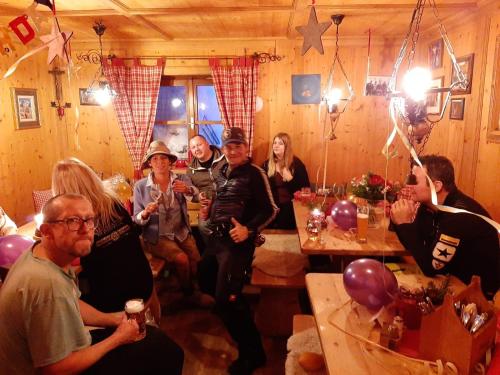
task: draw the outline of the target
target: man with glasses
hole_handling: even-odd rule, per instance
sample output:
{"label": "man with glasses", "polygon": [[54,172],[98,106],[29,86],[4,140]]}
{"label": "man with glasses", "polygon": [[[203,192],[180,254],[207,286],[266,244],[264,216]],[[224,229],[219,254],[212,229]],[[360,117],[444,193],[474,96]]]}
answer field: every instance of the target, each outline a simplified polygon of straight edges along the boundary
{"label": "man with glasses", "polygon": [[429,155],[419,158],[424,168],[414,165],[413,172],[417,181],[417,185],[410,185],[410,196],[395,202],[391,208],[391,219],[399,239],[406,249],[411,252],[415,260],[426,275],[445,274],[452,274],[468,284],[474,274],[480,276],[482,289],[487,298],[491,299],[500,286],[500,252],[498,236],[494,227],[478,216],[466,213],[449,213],[438,210],[431,201],[431,188],[425,174],[427,174],[433,182],[436,192],[438,204],[452,207],[489,217],[488,212],[476,201],[458,190],[454,178],[454,169],[451,161],[442,156]]}
{"label": "man with glasses", "polygon": [[[126,373],[143,374],[169,373],[182,374],[183,351],[159,331],[148,331],[146,340],[135,342],[139,336],[138,324],[133,320],[127,320],[123,313],[102,313],[79,299],[80,293],[77,287],[75,274],[71,268],[71,263],[74,259],[89,254],[94,236],[94,214],[91,203],[83,196],[71,194],[55,196],[47,202],[42,211],[44,219],[40,229],[42,239],[20,257],[12,267],[0,292],[0,331],[2,335],[0,342],[0,374],[71,373],[79,373],[86,370],[90,374]],[[90,335],[83,325],[88,325],[113,328],[93,330]]]}

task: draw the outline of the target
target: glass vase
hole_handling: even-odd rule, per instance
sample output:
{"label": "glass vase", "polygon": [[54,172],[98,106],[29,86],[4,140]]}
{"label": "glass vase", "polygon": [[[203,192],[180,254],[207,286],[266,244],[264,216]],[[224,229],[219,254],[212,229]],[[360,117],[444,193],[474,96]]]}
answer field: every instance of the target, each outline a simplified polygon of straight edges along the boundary
{"label": "glass vase", "polygon": [[380,227],[384,217],[385,212],[384,211],[384,201],[382,200],[369,200],[368,202],[369,210],[368,227],[371,228],[378,228]]}

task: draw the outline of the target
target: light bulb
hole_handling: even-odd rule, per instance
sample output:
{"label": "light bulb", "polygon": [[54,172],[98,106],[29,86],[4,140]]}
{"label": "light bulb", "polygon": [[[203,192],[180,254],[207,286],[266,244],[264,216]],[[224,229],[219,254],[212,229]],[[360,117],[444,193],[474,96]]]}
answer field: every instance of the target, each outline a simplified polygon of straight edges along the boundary
{"label": "light bulb", "polygon": [[173,98],[175,99],[172,99],[171,104],[173,108],[178,108],[182,103],[181,99],[177,98]]}
{"label": "light bulb", "polygon": [[421,101],[425,100],[427,92],[430,89],[432,77],[431,72],[427,69],[420,67],[415,67],[406,73],[403,79],[403,88],[407,96],[416,101]]}
{"label": "light bulb", "polygon": [[95,91],[94,92],[94,97],[97,102],[102,106],[104,106],[108,105],[111,99],[111,95],[109,89],[106,87],[102,88],[100,88]]}
{"label": "light bulb", "polygon": [[329,112],[332,112],[339,102],[341,98],[342,92],[339,88],[332,88],[326,93],[325,97],[328,107]]}

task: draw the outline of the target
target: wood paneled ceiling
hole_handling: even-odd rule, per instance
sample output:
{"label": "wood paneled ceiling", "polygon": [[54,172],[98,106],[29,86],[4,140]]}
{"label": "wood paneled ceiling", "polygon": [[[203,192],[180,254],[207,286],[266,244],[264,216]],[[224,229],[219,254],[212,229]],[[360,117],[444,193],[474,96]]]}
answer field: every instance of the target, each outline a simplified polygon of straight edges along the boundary
{"label": "wood paneled ceiling", "polygon": [[[307,24],[311,0],[135,0],[56,0],[57,14],[62,30],[74,31],[74,41],[95,41],[96,37],[92,28],[94,21],[102,20],[107,27],[105,39],[110,40],[172,40],[195,39],[278,39],[283,38],[298,39],[302,36],[295,30],[296,26]],[[370,28],[373,35],[386,38],[399,38],[406,33],[412,14],[416,0],[316,0],[316,9],[319,22],[329,21],[332,15],[340,13],[346,16],[340,28],[341,37],[363,37]],[[480,3],[489,0],[435,0],[441,18],[446,26],[446,22],[465,15],[478,9]],[[0,25],[5,26],[31,4],[32,0],[0,0]],[[435,25],[435,19],[430,7],[424,13],[421,30],[427,30]],[[323,38],[334,38],[336,28],[332,25]],[[39,5],[37,10],[49,12],[47,7]]]}

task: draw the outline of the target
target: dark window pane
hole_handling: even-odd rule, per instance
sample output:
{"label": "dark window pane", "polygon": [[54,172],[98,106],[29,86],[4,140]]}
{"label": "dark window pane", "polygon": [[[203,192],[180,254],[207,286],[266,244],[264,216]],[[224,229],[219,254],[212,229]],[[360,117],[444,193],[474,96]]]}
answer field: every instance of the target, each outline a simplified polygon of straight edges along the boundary
{"label": "dark window pane", "polygon": [[221,118],[217,102],[215,91],[213,85],[201,85],[197,87],[197,109],[198,121],[221,121]]}
{"label": "dark window pane", "polygon": [[214,145],[221,147],[222,145],[221,136],[224,129],[223,125],[221,124],[212,124],[210,125],[199,125],[199,134],[204,136],[207,140],[209,144]]}
{"label": "dark window pane", "polygon": [[156,121],[165,121],[186,120],[186,87],[182,86],[160,86],[156,116]]}
{"label": "dark window pane", "polygon": [[153,140],[162,140],[166,144],[170,151],[174,154],[180,159],[188,159],[188,129],[186,125],[161,125],[155,124],[153,131]]}

